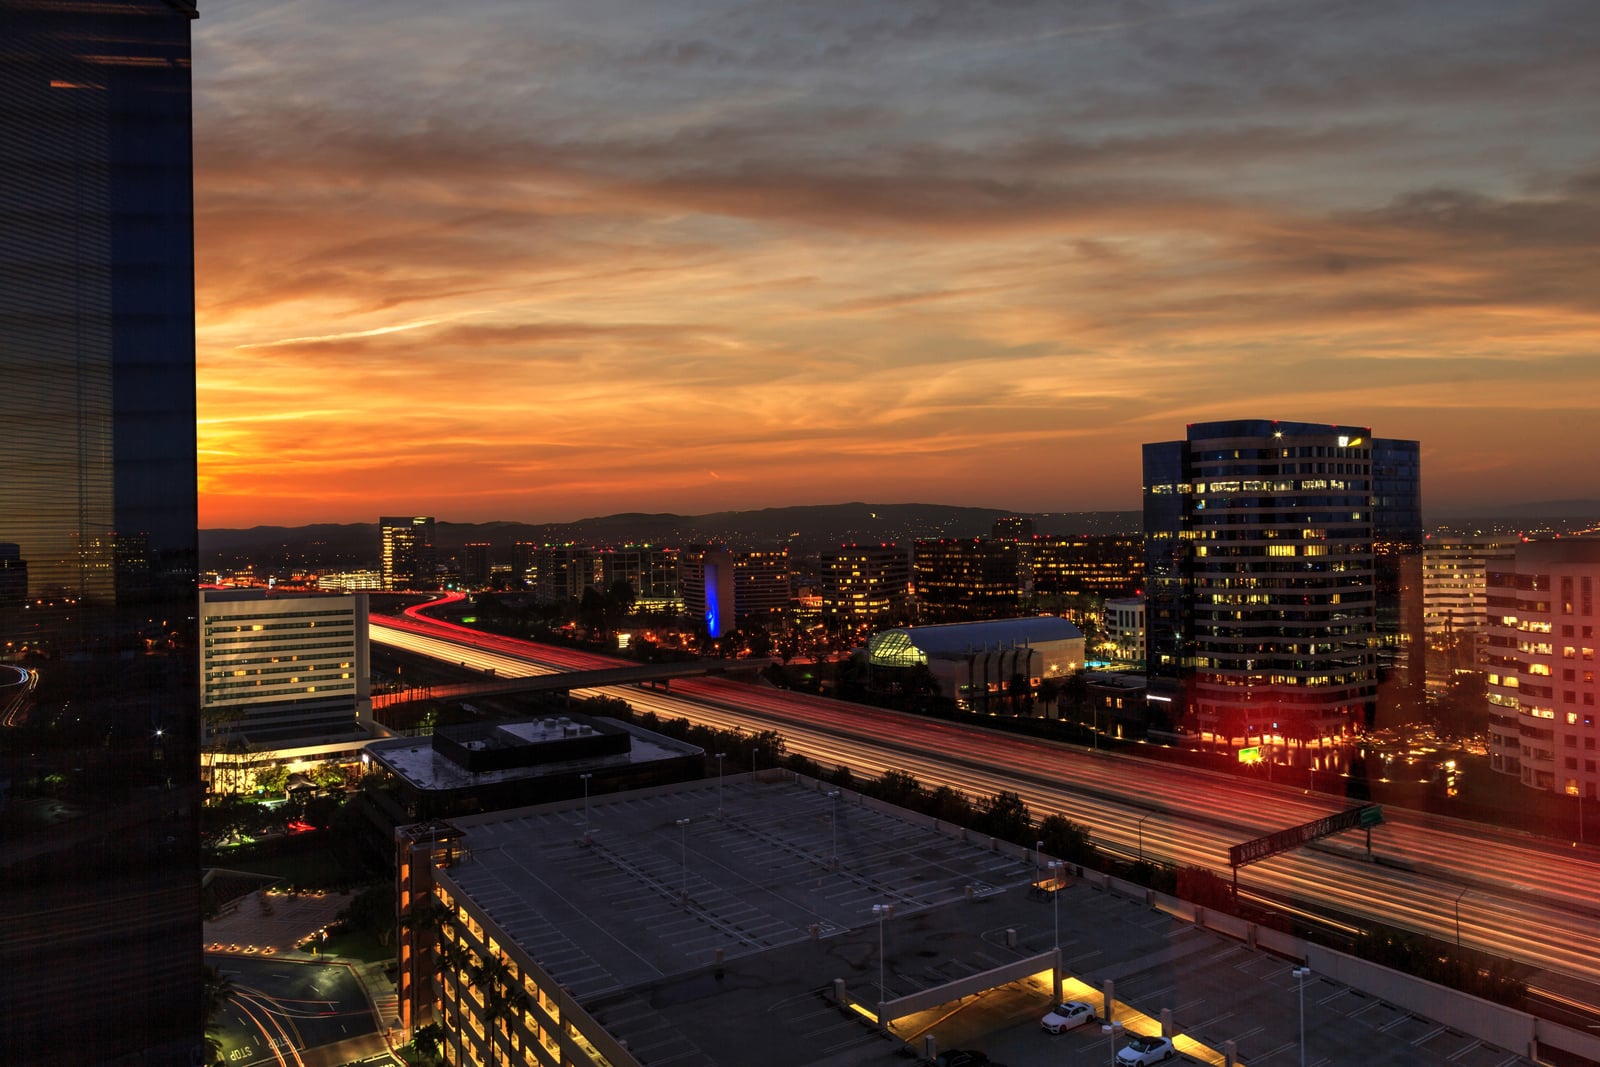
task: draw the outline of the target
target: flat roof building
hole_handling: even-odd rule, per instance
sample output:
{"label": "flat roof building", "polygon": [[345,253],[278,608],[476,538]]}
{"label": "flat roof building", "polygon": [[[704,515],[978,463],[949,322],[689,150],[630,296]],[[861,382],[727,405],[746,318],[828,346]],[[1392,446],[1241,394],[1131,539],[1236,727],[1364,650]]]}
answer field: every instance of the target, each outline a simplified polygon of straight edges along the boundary
{"label": "flat roof building", "polygon": [[[452,1058],[458,1036],[470,1061],[580,1064],[803,1067],[849,1047],[864,1055],[889,1051],[855,1013],[812,1014],[802,1023],[770,1017],[773,1003],[808,1002],[841,980],[846,1001],[896,1018],[896,1005],[917,997],[935,1000],[954,982],[1010,969],[1018,978],[1050,969],[1048,919],[1029,889],[1039,877],[1035,856],[859,796],[798,783],[780,771],[659,789],[406,827],[397,832],[401,934],[400,1011],[405,1027],[442,1018]],[[1007,926],[1028,931],[1011,943],[988,935]],[[889,966],[879,976],[879,920]],[[983,988],[1010,980],[1002,973]]]}
{"label": "flat roof building", "polygon": [[394,823],[441,818],[696,779],[705,772],[704,750],[633,724],[602,717],[575,715],[436,727],[431,736],[378,741],[368,745],[368,792]]}
{"label": "flat roof building", "polygon": [[283,594],[253,589],[200,591],[200,646],[201,713],[208,748],[228,739],[243,739],[256,748],[321,739],[349,738],[359,732],[359,720],[370,717],[370,672],[366,594]]}

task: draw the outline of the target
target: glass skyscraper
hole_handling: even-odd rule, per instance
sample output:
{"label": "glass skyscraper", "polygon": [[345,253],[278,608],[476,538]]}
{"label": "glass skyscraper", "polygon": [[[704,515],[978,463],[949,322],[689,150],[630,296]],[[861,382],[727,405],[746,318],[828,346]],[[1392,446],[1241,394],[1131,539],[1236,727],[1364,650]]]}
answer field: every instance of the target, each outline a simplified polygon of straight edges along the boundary
{"label": "glass skyscraper", "polygon": [[1225,745],[1262,743],[1316,745],[1334,742],[1370,725],[1377,702],[1382,638],[1399,630],[1401,569],[1381,567],[1374,556],[1378,536],[1420,545],[1420,468],[1416,441],[1374,440],[1367,428],[1262,420],[1244,420],[1191,425],[1185,440],[1144,445],[1148,665],[1152,674],[1185,680],[1188,708],[1203,737]]}
{"label": "glass skyscraper", "polygon": [[200,1049],[202,984],[198,846],[195,419],[190,55],[192,5],[178,0],[0,0],[0,559],[0,974],[0,1060],[8,1064],[189,1063]]}

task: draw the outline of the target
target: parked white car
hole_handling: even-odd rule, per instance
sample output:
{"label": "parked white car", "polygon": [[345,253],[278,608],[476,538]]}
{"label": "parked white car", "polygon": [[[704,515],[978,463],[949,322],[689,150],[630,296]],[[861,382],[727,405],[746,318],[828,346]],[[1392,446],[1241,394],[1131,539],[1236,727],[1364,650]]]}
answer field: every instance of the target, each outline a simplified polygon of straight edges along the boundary
{"label": "parked white car", "polygon": [[1116,1062],[1123,1067],[1145,1067],[1171,1059],[1177,1053],[1172,1042],[1169,1038],[1141,1035],[1133,1038],[1117,1053]]}
{"label": "parked white car", "polygon": [[1094,1009],[1088,1004],[1081,1002],[1065,1002],[1058,1005],[1042,1018],[1042,1028],[1053,1034],[1059,1034],[1095,1020]]}

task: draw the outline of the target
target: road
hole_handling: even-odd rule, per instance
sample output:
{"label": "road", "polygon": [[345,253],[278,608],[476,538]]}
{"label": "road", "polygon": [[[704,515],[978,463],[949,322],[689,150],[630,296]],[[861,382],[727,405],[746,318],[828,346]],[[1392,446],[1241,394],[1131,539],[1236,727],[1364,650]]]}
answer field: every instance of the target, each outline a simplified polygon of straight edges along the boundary
{"label": "road", "polygon": [[[675,682],[670,693],[634,687],[579,692],[623,698],[637,709],[732,730],[781,732],[791,751],[871,777],[893,768],[909,772],[929,788],[945,783],[975,798],[1013,789],[1037,818],[1055,812],[1090,827],[1095,843],[1127,855],[1226,872],[1229,845],[1345,808],[1340,798],[1246,781],[1192,768],[1017,737],[874,708],[714,679]],[[1372,833],[1375,862],[1368,861],[1358,832],[1243,868],[1240,887],[1265,891],[1310,907],[1373,919],[1512,958],[1548,972],[1529,983],[1545,999],[1596,1010],[1598,997],[1562,977],[1600,985],[1600,864],[1591,850],[1563,850],[1535,838],[1457,820],[1388,807],[1385,824]],[[428,622],[416,614],[406,622],[372,621],[372,640],[507,677],[615,665],[614,659]]]}

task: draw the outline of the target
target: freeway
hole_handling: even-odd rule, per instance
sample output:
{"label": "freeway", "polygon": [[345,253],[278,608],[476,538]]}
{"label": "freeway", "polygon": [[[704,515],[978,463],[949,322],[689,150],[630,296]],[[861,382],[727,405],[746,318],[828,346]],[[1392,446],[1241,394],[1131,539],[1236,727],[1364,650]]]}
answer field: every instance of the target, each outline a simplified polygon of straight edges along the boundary
{"label": "freeway", "polygon": [[[871,777],[902,769],[930,787],[945,783],[977,798],[1012,789],[1037,817],[1056,812],[1089,827],[1097,844],[1125,855],[1225,871],[1229,845],[1346,807],[1339,798],[1245,781],[1196,769],[1028,739],[852,704],[714,679],[675,682],[671,693],[621,686],[573,694],[619,696],[639,710],[732,730],[779,730],[791,751]],[[1597,1008],[1595,993],[1561,980],[1565,977],[1600,986],[1600,865],[1590,850],[1560,849],[1534,838],[1462,821],[1391,808],[1372,838],[1376,862],[1369,861],[1358,837],[1334,838],[1241,870],[1241,886],[1294,901],[1302,907],[1371,918],[1512,958],[1548,972],[1529,983],[1555,1002]],[[373,621],[371,639],[505,677],[617,665],[615,659],[435,624],[415,615],[408,620]]]}

